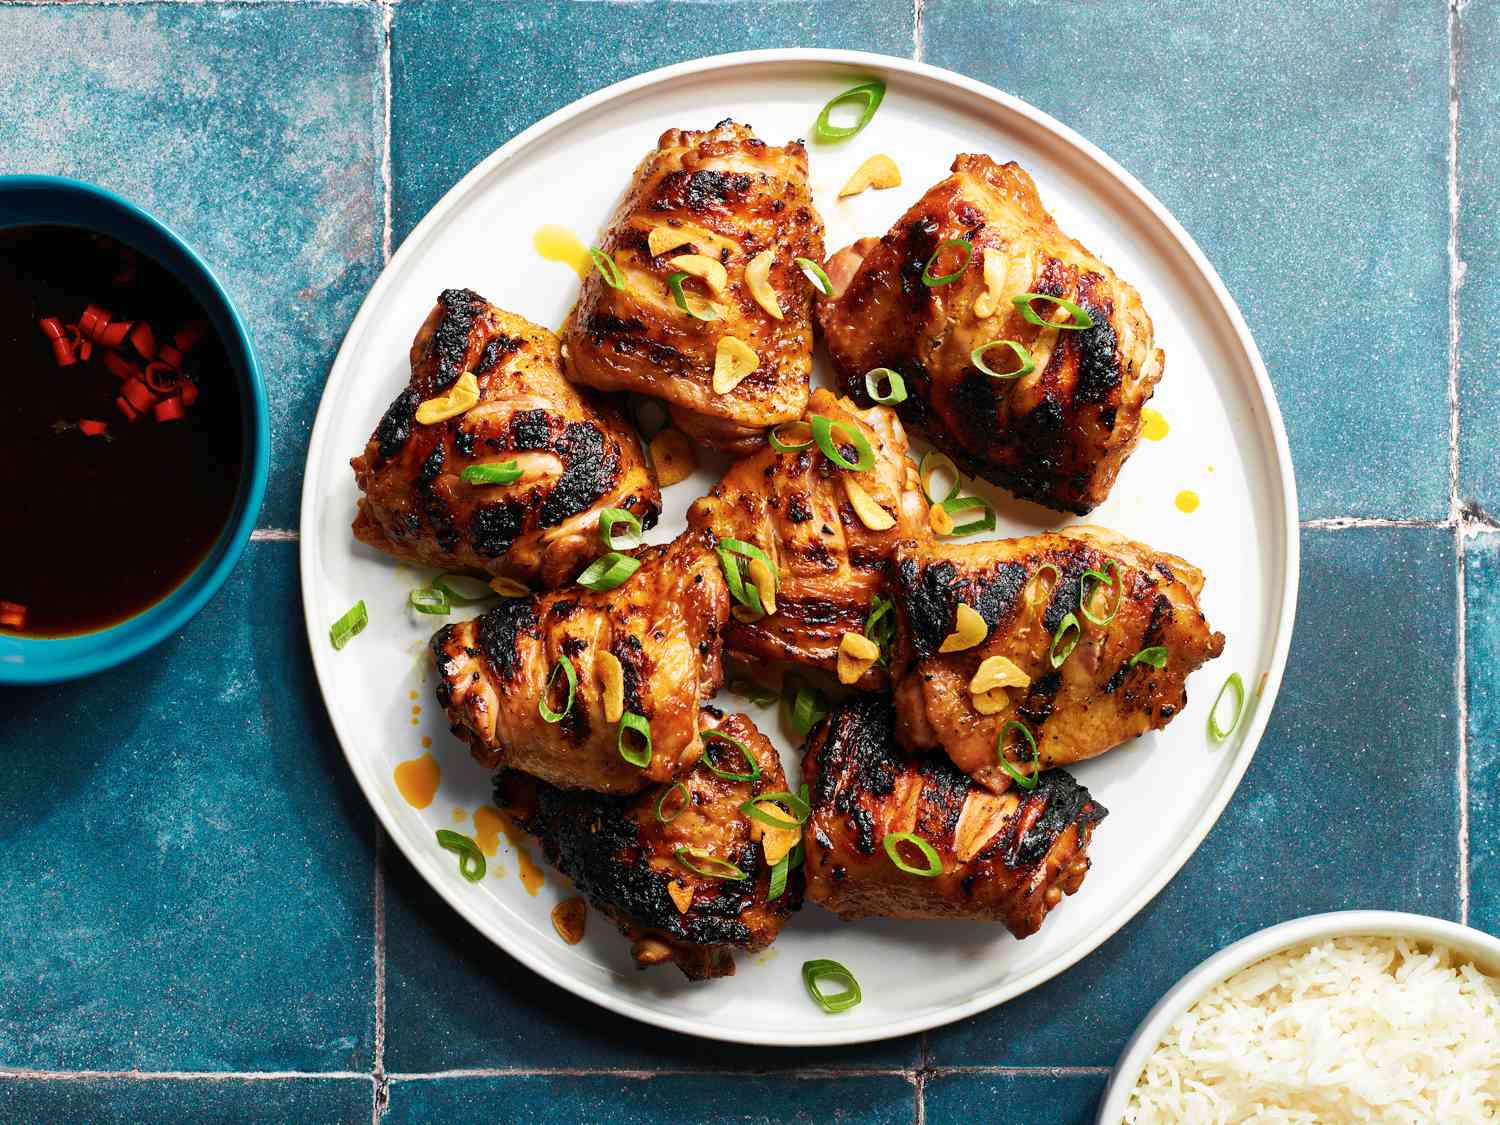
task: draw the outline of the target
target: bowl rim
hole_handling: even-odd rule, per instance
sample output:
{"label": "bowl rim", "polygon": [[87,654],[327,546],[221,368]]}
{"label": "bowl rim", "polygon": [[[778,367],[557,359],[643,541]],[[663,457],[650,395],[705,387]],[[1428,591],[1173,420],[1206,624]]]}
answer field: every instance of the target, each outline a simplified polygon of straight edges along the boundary
{"label": "bowl rim", "polygon": [[1408,912],[1369,909],[1327,912],[1299,917],[1256,931],[1209,956],[1175,983],[1150,1010],[1131,1036],[1113,1069],[1096,1116],[1096,1125],[1119,1125],[1146,1063],[1172,1024],[1213,986],[1262,959],[1300,944],[1342,936],[1373,936],[1406,937],[1451,948],[1491,973],[1500,974],[1500,938],[1456,921]]}
{"label": "bowl rim", "polygon": [[142,611],[104,629],[59,637],[3,637],[5,648],[21,657],[10,661],[0,652],[0,685],[45,685],[95,674],[135,658],[173,634],[195,616],[222,587],[242,555],[258,519],[269,477],[270,422],[267,391],[250,331],[220,278],[180,234],[141,206],[102,186],[65,176],[24,174],[0,176],[0,197],[21,192],[54,192],[63,197],[82,197],[119,213],[125,224],[141,227],[174,247],[193,275],[178,277],[202,304],[219,306],[217,310],[206,309],[231,330],[224,343],[244,361],[231,364],[245,404],[243,463],[234,507],[221,532],[195,568],[172,590]]}

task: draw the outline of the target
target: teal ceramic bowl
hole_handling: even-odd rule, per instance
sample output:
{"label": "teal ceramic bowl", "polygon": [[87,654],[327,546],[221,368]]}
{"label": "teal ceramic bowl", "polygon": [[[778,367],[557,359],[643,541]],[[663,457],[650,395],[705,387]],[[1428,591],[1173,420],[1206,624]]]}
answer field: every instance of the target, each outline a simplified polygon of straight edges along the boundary
{"label": "teal ceramic bowl", "polygon": [[29,638],[0,634],[0,684],[44,684],[95,674],[137,657],[183,627],[219,590],[240,557],[254,527],[266,487],[269,463],[269,420],[265,387],[248,332],[225,290],[209,268],[177,234],[146,212],[105,189],[70,179],[44,176],[0,176],[0,229],[37,224],[76,226],[107,235],[160,264],[182,282],[197,300],[224,345],[239,396],[244,456],[235,503],[224,529],[199,565],[177,588],[139,614],[101,631],[58,638]]}

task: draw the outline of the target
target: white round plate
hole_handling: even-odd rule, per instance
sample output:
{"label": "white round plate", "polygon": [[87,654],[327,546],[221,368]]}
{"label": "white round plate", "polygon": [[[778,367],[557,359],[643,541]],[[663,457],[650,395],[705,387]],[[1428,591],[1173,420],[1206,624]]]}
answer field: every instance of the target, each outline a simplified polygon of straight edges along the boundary
{"label": "white round plate", "polygon": [[[1038,985],[1094,949],[1140,909],[1184,863],[1222,810],[1249,762],[1276,696],[1291,635],[1297,577],[1297,514],[1291,463],[1273,391],[1243,320],[1209,263],[1157,200],[1087,141],[1018,99],[948,72],[897,58],[829,50],[779,50],[707,58],[645,74],[591,95],[539,122],[492,154],[447,194],[405,241],[363,303],[335,362],[312,435],[303,494],[300,568],[310,643],[323,695],[350,765],[388,832],[424,877],[475,927],[528,966],[595,1003],[663,1027],[719,1039],[790,1046],[858,1042],[920,1031],[990,1007]],[[489,798],[489,779],[447,730],[433,697],[424,644],[440,622],[405,609],[409,588],[428,578],[356,544],[349,531],[357,496],[348,463],[407,379],[409,342],[442,288],[469,287],[505,308],[556,330],[577,294],[577,278],[567,267],[538,257],[532,236],[544,223],[566,226],[586,243],[595,241],[637,163],[669,126],[707,128],[726,116],[750,124],[771,144],[807,135],[822,104],[870,75],[885,79],[889,92],[869,127],[838,145],[809,144],[813,187],[831,250],[888,225],[948,170],[956,152],[985,152],[1028,168],[1060,224],[1140,290],[1168,362],[1154,402],[1171,428],[1162,441],[1142,441],[1105,504],[1089,518],[1197,563],[1209,577],[1202,602],[1212,624],[1229,638],[1224,656],[1192,679],[1190,706],[1168,728],[1075,769],[1111,814],[1094,835],[1092,872],[1035,936],[1019,943],[994,924],[878,921],[846,924],[809,903],[766,954],[740,957],[735,977],[690,985],[671,966],[638,973],[619,934],[595,913],[583,943],[568,947],[552,931],[549,910],[572,889],[550,869],[540,893],[530,895],[518,877],[516,847],[503,842],[482,885],[465,883],[433,835],[442,826],[473,833],[472,813]],[[815,956],[839,959],[861,980],[865,1000],[848,1013],[827,1016],[804,994],[799,966]],[[1228,672],[1237,670],[1258,699],[1227,745],[1211,746],[1204,737],[1207,708]],[[424,736],[442,767],[441,791],[423,811],[406,803],[392,780],[397,763],[420,756]],[[880,151],[897,159],[905,184],[838,202],[835,193],[859,162]],[[667,489],[654,543],[678,534],[687,505],[710,487],[725,463],[711,460],[691,479]],[[1076,522],[980,488],[998,504],[1003,536]],[[720,706],[749,710],[797,778],[796,746],[778,717],[725,693]],[[340,653],[331,649],[327,629],[359,598],[369,605],[370,626]],[[1201,508],[1186,515],[1173,502],[1180,489],[1201,495]]]}

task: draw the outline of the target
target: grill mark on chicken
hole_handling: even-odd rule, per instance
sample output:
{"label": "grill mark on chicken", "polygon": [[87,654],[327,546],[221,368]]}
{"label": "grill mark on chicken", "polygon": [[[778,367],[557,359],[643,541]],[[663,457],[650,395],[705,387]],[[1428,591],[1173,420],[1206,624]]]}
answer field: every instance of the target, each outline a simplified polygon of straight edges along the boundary
{"label": "grill mark on chicken", "polygon": [[556,450],[567,467],[542,505],[539,519],[543,527],[554,526],[573,514],[586,509],[607,492],[618,476],[620,464],[618,450],[613,444],[606,444],[604,436],[597,427],[586,423],[572,423],[567,426]]}
{"label": "grill mark on chicken", "polygon": [[441,473],[445,459],[446,447],[441,443],[437,443],[417,474],[419,482],[423,485],[428,485]]}
{"label": "grill mark on chicken", "polygon": [[917,659],[925,659],[937,653],[942,643],[955,629],[958,605],[962,602],[974,609],[992,630],[1010,618],[1028,579],[1026,567],[1013,563],[999,563],[990,575],[960,576],[956,566],[945,561],[922,567],[909,558],[902,561],[897,571]]}
{"label": "grill mark on chicken", "polygon": [[663,211],[686,209],[698,214],[742,202],[754,181],[749,174],[705,170],[690,172],[673,172],[664,177],[651,204],[652,209]]}
{"label": "grill mark on chicken", "polygon": [[503,360],[520,349],[524,344],[524,340],[519,337],[506,335],[502,333],[491,338],[486,344],[481,354],[479,362],[476,366],[475,375],[487,374],[494,370]]}
{"label": "grill mark on chicken", "polygon": [[422,399],[415,387],[409,386],[400,393],[388,408],[377,427],[376,436],[380,458],[387,460],[395,456],[402,448],[410,436],[415,412]]}
{"label": "grill mark on chicken", "polygon": [[468,289],[447,289],[440,294],[439,301],[443,314],[433,335],[433,349],[437,361],[429,376],[425,397],[430,397],[447,389],[463,374],[469,347],[469,335],[476,319],[486,304],[479,295]]}
{"label": "grill mark on chicken", "polygon": [[[517,651],[518,642],[522,636],[536,638],[539,634],[539,624],[536,609],[531,599],[515,598],[505,600],[479,618],[477,635],[479,647],[497,676],[504,682],[515,680],[520,668]],[[432,647],[442,663],[445,646],[450,643],[452,626],[447,626],[433,638]]]}

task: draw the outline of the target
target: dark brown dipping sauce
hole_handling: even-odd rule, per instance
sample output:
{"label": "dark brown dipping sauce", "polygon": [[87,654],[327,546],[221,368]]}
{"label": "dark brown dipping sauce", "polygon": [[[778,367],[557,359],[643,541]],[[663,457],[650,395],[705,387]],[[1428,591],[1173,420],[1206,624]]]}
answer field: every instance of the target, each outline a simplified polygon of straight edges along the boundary
{"label": "dark brown dipping sauce", "polygon": [[[182,371],[197,385],[197,398],[181,419],[159,422],[148,413],[132,424],[115,404],[123,382],[107,369],[97,344],[90,359],[61,367],[39,322],[48,316],[74,325],[90,303],[109,309],[113,320],[148,321],[159,342],[171,344],[176,330],[207,317],[185,288],[163,268],[115,242],[73,227],[34,226],[0,230],[0,536],[0,600],[26,607],[24,627],[0,627],[1,635],[60,636],[100,630],[146,610],[176,588],[209,552],[231,514],[241,472],[242,446],[239,391],[222,346],[209,330],[182,361]],[[107,436],[87,436],[77,428],[82,418],[108,423]],[[118,354],[142,364],[127,341]]]}

